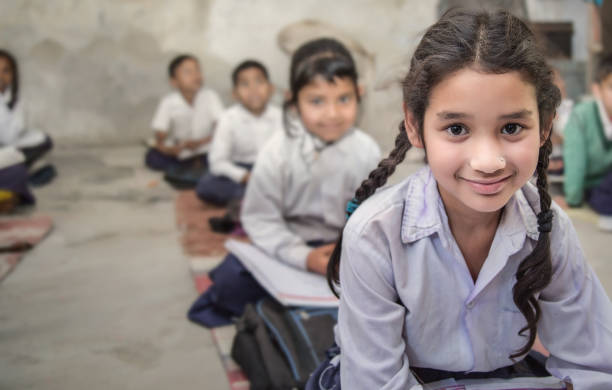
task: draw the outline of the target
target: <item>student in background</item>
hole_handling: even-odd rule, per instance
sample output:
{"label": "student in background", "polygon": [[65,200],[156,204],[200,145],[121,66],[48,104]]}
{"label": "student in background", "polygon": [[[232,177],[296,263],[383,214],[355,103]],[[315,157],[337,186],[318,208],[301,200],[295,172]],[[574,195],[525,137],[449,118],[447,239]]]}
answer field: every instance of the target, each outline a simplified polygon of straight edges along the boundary
{"label": "student in background", "polygon": [[[347,208],[348,220],[328,265],[329,284],[340,287],[338,323],[335,333],[338,346],[330,351],[329,358],[311,377],[306,389],[422,389],[421,384],[446,379],[509,378],[516,376],[553,376],[558,378],[556,387],[585,390],[606,389],[612,381],[612,304],[584,256],[570,219],[551,199],[546,186],[552,122],[561,96],[530,27],[505,10],[493,13],[451,10],[425,32],[410,61],[410,68],[402,83],[404,116],[391,153],[364,179]],[[382,188],[412,146],[426,150],[428,165],[394,186]],[[530,352],[537,336],[551,355],[547,359]],[[537,184],[530,183],[535,171]]]}
{"label": "student in background", "polygon": [[254,163],[261,148],[273,133],[282,129],[282,116],[281,111],[278,107],[268,104],[274,90],[273,86],[270,82],[267,70],[259,61],[247,60],[238,65],[232,74],[233,94],[238,103],[226,110],[221,116],[216,127],[208,158],[210,171],[199,180],[196,191],[197,195],[204,201],[221,206],[227,205],[230,201],[242,199]]}
{"label": "student in background", "polygon": [[[252,242],[270,256],[297,268],[321,274],[325,272],[334,241],[345,221],[344,206],[367,173],[376,163],[380,155],[379,147],[370,136],[355,127],[361,94],[354,60],[348,50],[340,43],[331,39],[318,39],[304,44],[293,54],[290,71],[290,97],[284,105],[285,131],[277,132],[260,152],[255,164],[244,199],[241,217],[242,224]],[[189,314],[190,319],[206,326],[215,326],[229,323],[231,316],[241,315],[246,303],[254,302],[267,294],[244,267],[235,255],[230,254],[210,275],[214,283],[193,305]]]}
{"label": "student in background", "polygon": [[560,89],[562,101],[557,109],[556,117],[553,122],[553,131],[551,135],[551,140],[553,145],[553,149],[550,158],[548,170],[550,174],[555,174],[559,175],[563,173],[563,156],[562,152],[563,146],[563,138],[564,130],[574,105],[574,101],[567,96],[566,85],[564,80],[560,72],[557,68],[553,68],[554,80],[555,85]]}
{"label": "student in background", "polygon": [[185,54],[178,56],[171,61],[168,68],[170,84],[175,90],[162,99],[153,118],[151,126],[155,133],[155,140],[145,155],[145,163],[151,169],[159,171],[167,171],[172,168],[181,167],[190,167],[196,165],[207,166],[207,153],[212,136],[213,128],[223,109],[222,103],[216,92],[207,88],[202,88],[203,80],[198,59],[191,55]]}
{"label": "student in background", "polygon": [[26,107],[20,88],[19,69],[15,57],[7,51],[0,49],[0,147],[6,147],[11,146],[17,148],[25,157],[24,164],[29,172],[30,179],[33,184],[42,185],[50,181],[55,175],[55,168],[41,159],[52,149],[52,141],[48,135],[40,131],[31,129],[28,125]]}
{"label": "student in background", "polygon": [[564,130],[564,147],[563,152],[565,175],[564,187],[565,201],[570,207],[580,206],[585,199],[600,216],[599,225],[603,230],[612,231],[612,55],[601,59],[596,76],[596,82],[594,88],[596,99],[576,105]]}

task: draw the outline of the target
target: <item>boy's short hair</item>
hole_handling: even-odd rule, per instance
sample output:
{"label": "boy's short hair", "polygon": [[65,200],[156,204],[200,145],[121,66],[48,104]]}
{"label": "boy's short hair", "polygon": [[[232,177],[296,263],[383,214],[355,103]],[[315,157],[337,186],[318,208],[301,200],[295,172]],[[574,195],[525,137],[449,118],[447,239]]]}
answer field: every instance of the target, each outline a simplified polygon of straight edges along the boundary
{"label": "boy's short hair", "polygon": [[232,73],[232,79],[234,87],[237,85],[238,81],[239,74],[243,71],[250,68],[256,68],[260,70],[264,76],[267,81],[269,81],[269,75],[267,70],[265,66],[261,63],[255,60],[246,60],[241,63],[236,67]]}
{"label": "boy's short hair", "polygon": [[612,54],[610,54],[600,59],[597,70],[596,75],[595,82],[599,83],[603,82],[612,72]]}
{"label": "boy's short hair", "polygon": [[168,70],[168,74],[170,78],[174,78],[176,73],[176,70],[184,61],[189,60],[193,60],[197,62],[198,62],[198,60],[194,55],[188,54],[182,54],[177,56],[169,63]]}

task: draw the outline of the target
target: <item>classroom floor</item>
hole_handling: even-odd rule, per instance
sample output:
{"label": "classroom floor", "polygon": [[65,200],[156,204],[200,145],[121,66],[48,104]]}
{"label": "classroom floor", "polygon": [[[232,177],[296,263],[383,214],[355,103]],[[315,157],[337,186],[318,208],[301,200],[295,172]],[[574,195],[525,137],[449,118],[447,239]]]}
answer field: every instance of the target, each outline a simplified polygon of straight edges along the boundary
{"label": "classroom floor", "polygon": [[[52,216],[55,226],[51,234],[21,261],[13,273],[0,283],[0,389],[105,389],[114,388],[137,389],[228,389],[227,380],[209,332],[188,322],[184,315],[196,295],[187,260],[182,251],[176,226],[174,202],[176,195],[158,176],[145,170],[142,165],[143,147],[134,146],[56,150],[51,160],[57,165],[60,176],[51,185],[36,191],[40,203],[32,213]],[[595,214],[585,209],[570,211],[589,260],[608,292],[612,296],[612,260],[607,243],[612,237],[597,230]],[[418,156],[413,156],[394,178],[398,178],[420,165]]]}

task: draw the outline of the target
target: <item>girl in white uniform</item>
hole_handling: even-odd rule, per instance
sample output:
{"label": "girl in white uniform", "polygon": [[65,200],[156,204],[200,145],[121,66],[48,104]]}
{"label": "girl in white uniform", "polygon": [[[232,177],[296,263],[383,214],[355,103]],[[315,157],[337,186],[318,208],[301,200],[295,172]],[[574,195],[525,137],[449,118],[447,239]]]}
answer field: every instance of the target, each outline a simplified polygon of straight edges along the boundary
{"label": "girl in white uniform", "polygon": [[50,151],[53,145],[50,136],[40,131],[31,129],[27,122],[26,104],[21,96],[18,65],[16,60],[12,54],[5,50],[0,49],[0,147],[13,147],[19,150],[24,156],[24,164],[32,173],[38,184],[44,184],[55,175],[55,169],[48,164],[42,169],[32,168],[34,163]]}
{"label": "girl in white uniform", "polygon": [[[553,375],[558,378],[556,388],[610,389],[612,377],[612,305],[591,267],[587,264],[569,217],[553,203],[547,191],[546,173],[551,149],[550,133],[561,93],[553,83],[552,74],[528,26],[508,12],[482,13],[451,11],[426,31],[414,54],[403,87],[405,117],[391,153],[358,189],[346,212],[351,215],[329,265],[329,279],[341,286],[336,355],[312,375],[307,389],[421,389],[420,383],[450,379]],[[397,185],[377,192],[412,146],[426,149],[428,166]],[[530,353],[537,335],[550,355],[540,367]],[[528,182],[536,172],[537,185]]]}
{"label": "girl in white uniform", "polygon": [[[355,127],[360,97],[355,64],[348,50],[339,42],[329,39],[319,39],[305,44],[293,54],[290,72],[291,98],[285,103],[285,131],[277,133],[259,153],[245,195],[241,218],[243,226],[253,243],[278,260],[299,268],[324,274],[335,241],[344,223],[344,206],[365,176],[376,163],[380,154],[378,146],[372,138]],[[190,312],[191,319],[207,326],[221,325],[229,322],[230,317],[240,315],[246,303],[255,301],[266,294],[233,254],[229,254],[222,264],[211,273],[214,284],[196,303]]]}

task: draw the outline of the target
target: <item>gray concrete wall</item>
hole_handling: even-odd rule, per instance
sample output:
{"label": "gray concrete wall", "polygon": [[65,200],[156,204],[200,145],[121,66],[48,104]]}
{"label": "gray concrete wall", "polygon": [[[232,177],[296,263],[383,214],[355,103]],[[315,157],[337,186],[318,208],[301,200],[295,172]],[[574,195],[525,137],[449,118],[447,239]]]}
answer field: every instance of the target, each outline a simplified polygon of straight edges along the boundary
{"label": "gray concrete wall", "polygon": [[[229,74],[236,63],[247,57],[260,59],[267,64],[278,90],[275,101],[280,102],[286,83],[289,58],[278,45],[278,34],[283,28],[303,20],[315,20],[336,30],[359,43],[373,58],[371,69],[361,69],[367,81],[361,126],[375,135],[385,149],[391,145],[401,113],[400,92],[394,82],[406,69],[407,60],[422,31],[437,18],[437,2],[410,0],[346,0],[340,1],[302,0],[184,0],[171,2],[159,0],[0,0],[0,45],[14,52],[21,63],[24,96],[28,98],[32,123],[47,131],[60,143],[81,144],[135,142],[149,134],[149,123],[159,97],[167,91],[166,67],[169,60],[179,52],[192,52],[201,59],[208,85],[219,92],[227,105],[231,103]],[[535,5],[528,1],[533,18],[540,20],[550,16],[549,9],[562,9],[574,0],[548,0],[549,7]],[[575,6],[572,11],[559,14],[560,18],[570,17],[578,11]]]}

